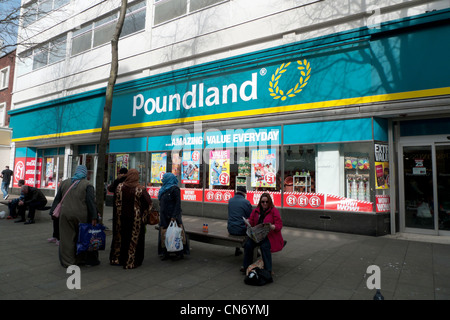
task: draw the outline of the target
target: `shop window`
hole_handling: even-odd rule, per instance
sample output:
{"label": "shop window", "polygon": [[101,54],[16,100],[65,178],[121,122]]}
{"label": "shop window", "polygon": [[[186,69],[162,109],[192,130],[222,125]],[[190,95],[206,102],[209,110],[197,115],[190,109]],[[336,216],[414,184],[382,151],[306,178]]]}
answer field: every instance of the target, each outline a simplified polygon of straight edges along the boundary
{"label": "shop window", "polygon": [[[284,146],[284,178],[283,185],[284,189],[283,202],[285,207],[298,208],[373,212],[374,208],[373,203],[375,199],[374,182],[375,184],[374,165],[374,144],[370,142],[364,143],[356,143],[297,145]],[[388,164],[384,162],[383,167],[383,176],[388,170]]]}
{"label": "shop window", "polygon": [[289,146],[284,148],[284,157],[285,161],[284,170],[284,192],[309,192],[316,193],[316,188],[315,172],[316,168],[316,148],[314,145],[310,146],[301,146]]}
{"label": "shop window", "polygon": [[351,199],[363,201],[371,201],[370,175],[370,159],[369,155],[370,151],[370,145],[366,144],[346,144],[344,147],[344,157],[345,179],[345,197]]}
{"label": "shop window", "polygon": [[143,151],[138,153],[110,154],[108,158],[108,172],[107,185],[111,184],[117,177],[121,168],[134,169],[139,170],[139,183],[144,186],[146,177],[146,155]]}
{"label": "shop window", "polygon": [[177,178],[179,182],[179,186],[181,190],[181,197],[183,201],[202,201],[203,197],[203,189],[202,160],[201,158],[202,154],[201,150],[175,150],[169,151],[153,152],[149,154],[149,168],[147,189],[152,198],[157,198],[159,189],[162,185],[162,178],[165,172],[172,172]]}
{"label": "shop window", "polygon": [[238,186],[245,186],[247,190],[247,198],[253,206],[258,204],[260,195],[264,192],[268,192],[272,197],[275,205],[281,206],[281,201],[280,158],[280,153],[279,148],[275,147],[260,148],[248,147],[241,147],[239,148],[218,150],[214,149],[209,150],[205,150],[209,162],[207,166],[207,185],[205,189],[205,201],[219,203],[228,203],[228,200],[233,196]]}
{"label": "shop window", "polygon": [[42,164],[42,171],[41,176],[42,178],[40,186],[41,188],[56,189],[62,181],[63,177],[64,163],[64,156],[44,156]]}
{"label": "shop window", "polygon": [[56,162],[54,157],[45,157],[43,163],[43,172],[41,186],[43,188],[55,188],[55,183],[56,175],[55,170],[56,166]]}

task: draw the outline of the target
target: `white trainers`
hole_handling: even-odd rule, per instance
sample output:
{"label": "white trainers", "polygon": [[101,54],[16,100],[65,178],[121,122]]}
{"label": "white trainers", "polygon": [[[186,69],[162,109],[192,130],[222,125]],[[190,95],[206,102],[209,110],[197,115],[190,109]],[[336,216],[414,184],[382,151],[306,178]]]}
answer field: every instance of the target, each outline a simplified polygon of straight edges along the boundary
{"label": "white trainers", "polygon": [[9,194],[7,194],[4,198],[5,201],[9,196]]}

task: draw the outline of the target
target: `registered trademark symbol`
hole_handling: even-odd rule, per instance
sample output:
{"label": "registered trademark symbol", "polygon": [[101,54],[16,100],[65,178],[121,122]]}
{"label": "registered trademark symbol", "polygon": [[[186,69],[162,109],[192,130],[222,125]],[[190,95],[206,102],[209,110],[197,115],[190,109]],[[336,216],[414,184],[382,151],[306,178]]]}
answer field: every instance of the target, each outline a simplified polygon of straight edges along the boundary
{"label": "registered trademark symbol", "polygon": [[266,68],[262,68],[260,71],[260,75],[263,76],[267,74],[267,72]]}

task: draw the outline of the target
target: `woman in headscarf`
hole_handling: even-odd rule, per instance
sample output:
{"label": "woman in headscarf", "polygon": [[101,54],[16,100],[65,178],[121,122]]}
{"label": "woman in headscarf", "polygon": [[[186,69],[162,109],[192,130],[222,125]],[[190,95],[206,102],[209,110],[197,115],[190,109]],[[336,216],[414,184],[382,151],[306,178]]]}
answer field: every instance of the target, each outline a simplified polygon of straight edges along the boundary
{"label": "woman in headscarf", "polygon": [[126,269],[132,269],[141,265],[144,259],[145,237],[145,225],[152,205],[152,201],[144,186],[139,185],[139,172],[135,169],[130,169],[126,175],[125,182],[118,184],[115,195],[115,201],[116,213],[113,224],[113,236],[110,255],[110,264],[122,266]]}
{"label": "woman in headscarf", "polygon": [[[178,186],[178,181],[176,177],[173,173],[168,172],[163,175],[162,182],[163,184],[158,193],[158,197],[160,209],[160,223],[159,228],[160,230],[158,240],[158,253],[164,261],[170,256],[164,245],[164,235],[171,221],[176,221],[179,227],[183,228],[182,221],[181,198],[180,189]],[[189,245],[187,242],[185,237],[183,237],[183,250],[175,254],[179,258],[183,258],[183,254],[189,254]]]}
{"label": "woman in headscarf", "polygon": [[60,262],[63,267],[67,267],[71,265],[78,265],[82,264],[95,265],[99,264],[97,252],[90,254],[85,252],[79,255],[75,254],[77,250],[76,245],[78,237],[79,223],[91,223],[96,226],[98,218],[95,198],[94,187],[86,180],[87,174],[87,168],[83,165],[79,165],[76,169],[75,175],[71,178],[64,180],[61,184],[53,203],[50,213],[51,214],[67,192],[63,202],[59,218],[59,230],[60,234],[59,253]]}

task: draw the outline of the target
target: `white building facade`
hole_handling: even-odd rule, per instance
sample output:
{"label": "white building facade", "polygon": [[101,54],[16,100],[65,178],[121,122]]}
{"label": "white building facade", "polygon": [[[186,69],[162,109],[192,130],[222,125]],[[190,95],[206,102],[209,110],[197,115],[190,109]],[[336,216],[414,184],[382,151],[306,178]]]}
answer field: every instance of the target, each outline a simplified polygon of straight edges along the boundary
{"label": "white building facade", "polygon": [[[119,73],[114,97],[106,183],[111,183],[120,167],[137,168],[149,192],[155,199],[163,172],[172,172],[179,177],[184,213],[226,218],[226,204],[238,185],[247,186],[249,200],[255,205],[263,192],[269,193],[287,225],[374,235],[406,231],[444,235],[450,230],[450,167],[445,160],[450,154],[450,90],[449,69],[450,1],[385,0],[381,1],[248,0],[129,0],[127,15],[119,44]],[[110,39],[118,17],[120,1],[39,0],[22,2],[24,19],[18,33],[21,38],[29,37],[35,45],[19,47],[11,112],[11,126],[13,130],[15,176],[54,194],[60,181],[70,175],[77,164],[87,164],[92,181],[95,176],[105,90],[110,70]]]}

